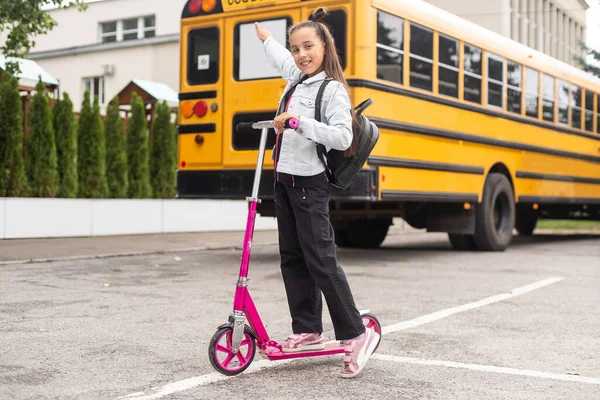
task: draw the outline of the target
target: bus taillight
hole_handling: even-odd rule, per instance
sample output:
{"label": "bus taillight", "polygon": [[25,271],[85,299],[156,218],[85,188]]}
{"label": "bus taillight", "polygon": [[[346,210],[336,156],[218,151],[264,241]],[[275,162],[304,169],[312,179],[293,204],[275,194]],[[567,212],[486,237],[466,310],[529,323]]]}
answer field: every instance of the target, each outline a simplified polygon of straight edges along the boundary
{"label": "bus taillight", "polygon": [[195,14],[199,12],[201,8],[202,4],[202,0],[192,0],[189,4],[189,11],[190,13]]}
{"label": "bus taillight", "polygon": [[204,101],[198,101],[194,106],[194,111],[197,117],[203,117],[206,115],[208,107],[206,102]]}
{"label": "bus taillight", "polygon": [[202,4],[202,11],[206,13],[208,13],[212,12],[215,8],[216,4],[216,0],[204,0]]}
{"label": "bus taillight", "polygon": [[210,13],[215,11],[217,4],[217,0],[191,0],[189,4],[189,12],[192,14],[196,14],[200,12],[201,9],[203,13]]}

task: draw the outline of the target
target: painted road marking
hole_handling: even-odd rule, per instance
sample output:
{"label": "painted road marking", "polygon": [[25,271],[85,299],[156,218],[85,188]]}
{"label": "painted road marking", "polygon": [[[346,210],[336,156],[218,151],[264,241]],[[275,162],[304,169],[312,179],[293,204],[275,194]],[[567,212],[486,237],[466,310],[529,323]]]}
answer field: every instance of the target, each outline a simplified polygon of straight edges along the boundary
{"label": "painted road marking", "polygon": [[377,354],[373,354],[371,358],[380,360],[421,365],[434,366],[439,366],[453,368],[466,369],[476,371],[515,375],[546,379],[566,381],[600,385],[600,378],[588,377],[576,375],[550,373],[532,370],[527,370],[504,367],[492,366],[476,364],[471,364],[448,361],[436,360],[430,360],[415,358]]}
{"label": "painted road marking", "polygon": [[[547,286],[551,285],[564,279],[563,277],[553,277],[514,289],[513,290],[460,306],[442,310],[411,320],[387,326],[382,328],[382,335],[412,328],[448,317],[452,315],[488,305],[519,296]],[[156,392],[148,395],[142,392],[133,393],[127,396],[121,397],[118,399],[150,400],[162,398],[171,394],[191,389],[195,387],[208,385],[217,382],[226,380],[233,377],[223,375],[217,372],[207,374],[190,378],[165,385]],[[265,359],[252,363],[248,369],[242,374],[254,373],[262,370],[276,367],[284,363],[294,361],[295,359],[280,360],[276,362]],[[560,375],[543,372],[531,371],[532,373],[546,375]],[[398,359],[419,360],[402,357],[397,357]],[[503,368],[501,367],[486,367],[489,368]],[[509,370],[519,371],[510,368],[506,368]],[[444,363],[451,363],[451,362],[438,361]],[[598,378],[585,378],[594,380]],[[379,355],[373,355],[374,358]],[[458,365],[461,363],[453,363]],[[428,360],[421,360],[424,362]]]}
{"label": "painted road marking", "polygon": [[416,327],[442,319],[455,314],[471,310],[519,296],[550,285],[565,279],[561,277],[553,277],[514,289],[508,292],[496,295],[474,302],[455,307],[442,310],[407,321],[402,322],[382,328],[382,333],[385,334]]}

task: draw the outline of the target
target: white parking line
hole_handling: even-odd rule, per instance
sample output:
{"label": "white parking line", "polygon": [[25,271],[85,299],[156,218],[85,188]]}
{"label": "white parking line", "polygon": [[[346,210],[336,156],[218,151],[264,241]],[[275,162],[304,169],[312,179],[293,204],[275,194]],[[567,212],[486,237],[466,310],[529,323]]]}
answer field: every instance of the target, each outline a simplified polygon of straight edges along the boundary
{"label": "white parking line", "polygon": [[[514,289],[510,291],[459,306],[438,311],[418,318],[388,326],[382,328],[382,335],[390,333],[412,328],[442,319],[458,313],[481,307],[519,296],[550,285],[565,279],[561,277],[553,277]],[[148,395],[142,392],[137,392],[118,399],[147,400],[158,399],[177,392],[188,390],[195,387],[202,386],[232,378],[221,374],[217,372],[190,378],[165,385],[156,392]],[[275,362],[266,359],[253,362],[247,370],[242,374],[254,373],[262,370],[276,367],[284,363],[294,361],[294,359],[283,360]],[[549,374],[544,372],[530,371],[537,374]],[[397,357],[398,359],[417,360],[403,357]],[[460,364],[454,363],[439,361],[441,363]],[[434,362],[432,361],[422,360],[422,362]],[[485,367],[488,368],[503,368],[501,367]],[[586,378],[594,380],[595,378]]]}
{"label": "white parking line", "polygon": [[550,285],[565,279],[561,277],[553,277],[514,289],[508,292],[496,295],[474,302],[455,307],[442,310],[411,320],[402,322],[382,328],[383,335],[390,333],[415,327],[442,319],[452,315],[502,301],[525,294]]}
{"label": "white parking line", "polygon": [[377,354],[373,354],[370,358],[380,360],[421,365],[438,366],[453,368],[465,369],[477,371],[524,376],[544,379],[548,379],[600,385],[600,378],[589,377],[574,375],[550,373],[532,370],[527,370],[503,367],[474,364],[470,364],[438,360],[432,360]]}

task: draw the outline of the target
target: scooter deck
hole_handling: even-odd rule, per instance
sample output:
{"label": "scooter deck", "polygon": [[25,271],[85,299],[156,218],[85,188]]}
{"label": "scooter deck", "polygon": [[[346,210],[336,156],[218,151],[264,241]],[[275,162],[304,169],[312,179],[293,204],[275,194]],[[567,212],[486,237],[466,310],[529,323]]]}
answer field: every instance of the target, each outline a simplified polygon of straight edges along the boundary
{"label": "scooter deck", "polygon": [[277,352],[272,352],[265,355],[271,360],[281,360],[285,359],[298,358],[318,356],[324,356],[344,353],[344,346],[340,342],[337,341],[325,343],[325,348],[321,350],[311,350],[295,352],[291,353]]}

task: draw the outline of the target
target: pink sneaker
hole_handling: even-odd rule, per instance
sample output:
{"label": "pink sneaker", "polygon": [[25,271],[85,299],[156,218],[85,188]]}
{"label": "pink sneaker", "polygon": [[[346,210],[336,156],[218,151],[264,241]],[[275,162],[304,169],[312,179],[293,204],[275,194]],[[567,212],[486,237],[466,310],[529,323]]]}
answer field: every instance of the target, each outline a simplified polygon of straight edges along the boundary
{"label": "pink sneaker", "polygon": [[366,364],[370,356],[374,351],[380,339],[380,335],[372,328],[366,328],[365,333],[353,340],[346,341],[344,347],[345,352],[344,359],[344,367],[341,373],[342,378],[352,378],[359,374]]}
{"label": "pink sneaker", "polygon": [[324,339],[323,333],[303,333],[299,334],[293,334],[283,341],[280,344],[284,353],[289,353],[305,351],[312,350],[321,350],[325,348]]}

